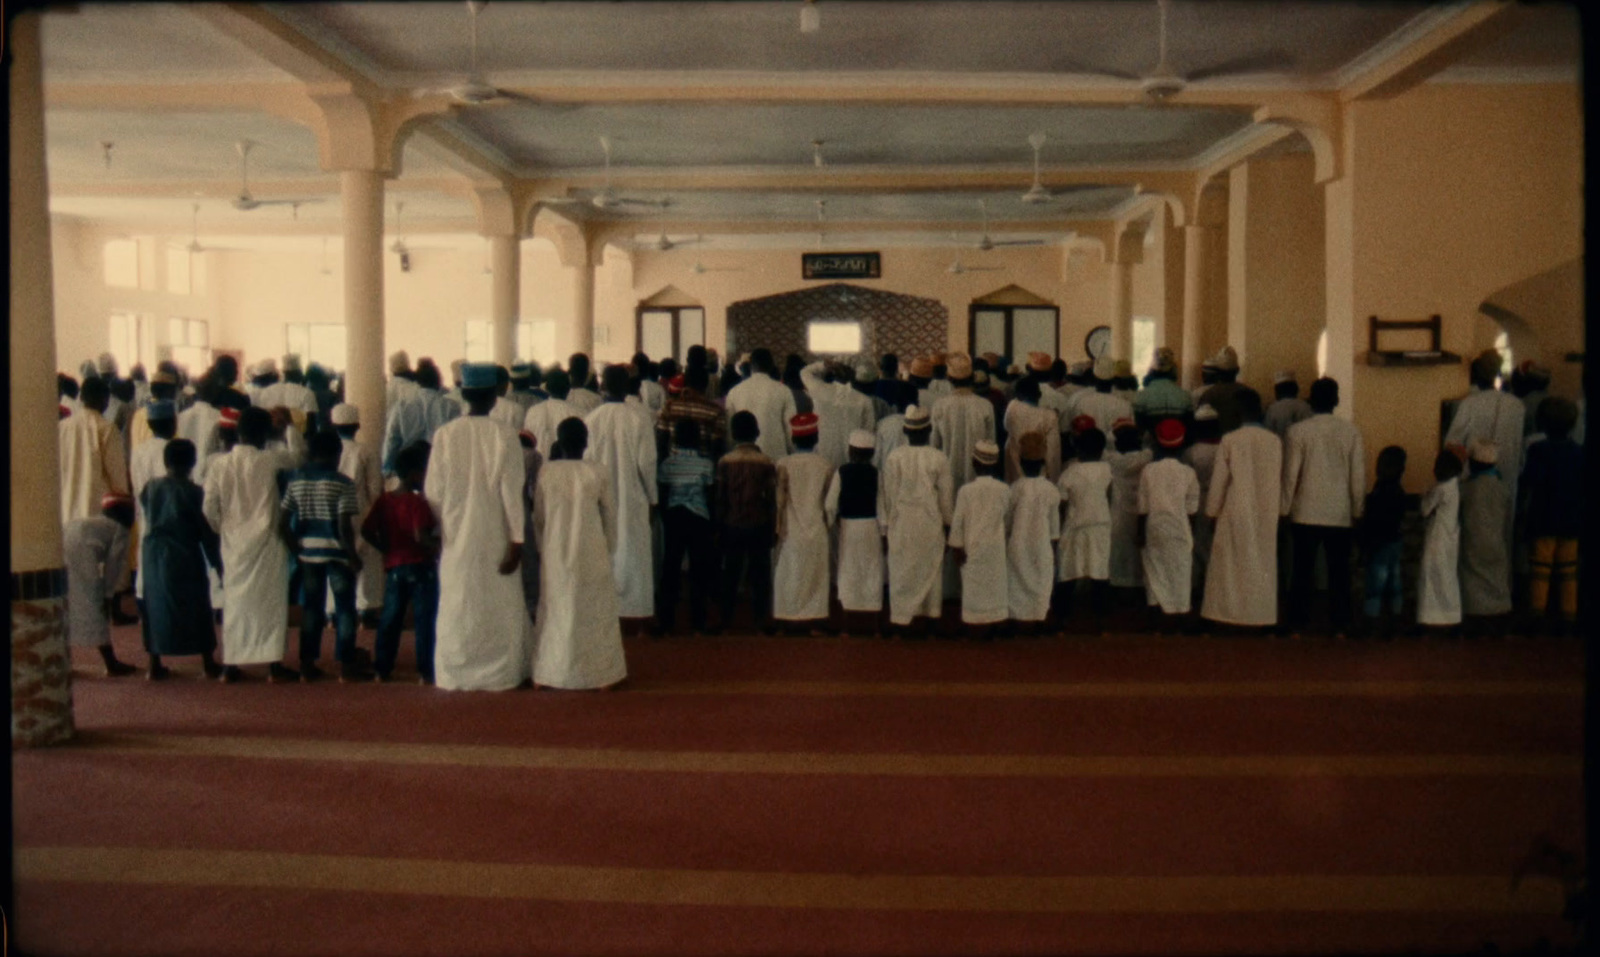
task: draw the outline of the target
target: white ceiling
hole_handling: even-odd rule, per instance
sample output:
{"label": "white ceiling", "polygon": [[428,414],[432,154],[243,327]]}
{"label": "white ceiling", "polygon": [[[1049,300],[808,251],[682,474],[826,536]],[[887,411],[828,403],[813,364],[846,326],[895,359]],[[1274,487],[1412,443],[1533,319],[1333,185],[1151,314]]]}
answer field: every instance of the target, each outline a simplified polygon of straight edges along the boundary
{"label": "white ceiling", "polygon": [[[1047,207],[1017,202],[1032,175],[1028,133],[1045,132],[1045,171],[1183,168],[1252,124],[1249,110],[1186,105],[1024,107],[997,95],[995,104],[918,103],[913,96],[879,103],[671,102],[531,104],[465,110],[431,121],[531,178],[595,175],[601,166],[600,136],[610,137],[622,194],[671,204],[676,221],[814,221],[816,194],[717,187],[717,173],[810,172],[813,140],[822,140],[828,174],[912,170],[977,171],[993,176],[992,185],[943,193],[896,188],[828,194],[828,220],[837,223],[977,222],[981,196],[996,232],[1020,229],[1059,239],[1073,217],[1105,216],[1132,196],[1128,187],[1068,191]],[[1134,76],[1155,66],[1158,5],[1152,0],[818,0],[822,29],[813,35],[798,31],[800,0],[748,2],[502,2],[488,3],[480,19],[480,64],[501,85],[626,81],[664,87],[689,70],[698,82],[739,83],[742,76],[900,76],[911,86],[937,74],[1079,81],[1100,89],[1133,81],[1087,75],[1102,70]],[[263,112],[144,110],[80,103],[47,111],[47,151],[54,212],[108,223],[187,223],[195,192],[204,193],[201,215],[225,234],[289,228],[286,207],[238,213],[224,203],[237,187],[236,139],[252,139],[251,182],[257,196],[327,196],[298,212],[307,229],[332,231],[338,223],[337,177],[321,170],[311,130]],[[1422,2],[1171,0],[1169,62],[1180,74],[1232,64],[1239,74],[1196,83],[1214,89],[1327,89],[1339,72],[1442,9]],[[87,84],[174,85],[293,83],[295,78],[179,4],[85,4],[44,14],[46,90]],[[381,87],[422,91],[455,80],[467,69],[469,20],[464,2],[262,4],[290,41],[314,44]],[[1463,57],[1445,76],[1476,77],[1503,70],[1576,72],[1582,55],[1576,13],[1565,4],[1515,9],[1513,32]],[[441,180],[465,185],[463,163],[415,136],[405,147],[402,176],[391,186],[417,224],[459,224],[475,215],[463,193],[440,192]],[[628,175],[675,172],[698,177],[694,190],[626,190]],[[613,217],[646,222],[653,212],[626,208]],[[111,168],[103,163],[102,140],[115,142]],[[592,207],[570,206],[569,214],[595,219]]]}

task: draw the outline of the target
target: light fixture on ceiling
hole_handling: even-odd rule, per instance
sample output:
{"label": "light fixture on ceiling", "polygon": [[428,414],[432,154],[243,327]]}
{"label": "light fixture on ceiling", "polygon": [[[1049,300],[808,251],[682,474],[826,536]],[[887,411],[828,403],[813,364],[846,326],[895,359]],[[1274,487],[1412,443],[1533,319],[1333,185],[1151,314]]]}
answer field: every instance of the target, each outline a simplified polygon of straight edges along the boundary
{"label": "light fixture on ceiling", "polygon": [[825,218],[826,200],[818,199],[815,203],[817,214],[818,227],[817,240],[817,247],[819,251],[824,248],[825,238]]}
{"label": "light fixture on ceiling", "polygon": [[192,204],[192,236],[191,241],[186,248],[191,254],[204,252],[204,248],[200,243],[198,239],[198,214],[200,207],[199,201]]}
{"label": "light fixture on ceiling", "polygon": [[112,159],[112,153],[114,146],[113,141],[106,140],[99,142],[103,152],[104,165],[107,170],[111,169]]}
{"label": "light fixture on ceiling", "polygon": [[395,230],[398,236],[390,246],[390,251],[400,255],[407,252],[401,225],[404,202],[396,200],[395,205]]}
{"label": "light fixture on ceiling", "polygon": [[808,34],[817,33],[820,29],[820,12],[816,5],[816,0],[803,0],[800,15],[800,32]]}
{"label": "light fixture on ceiling", "polygon": [[816,139],[811,142],[813,153],[813,161],[814,167],[821,169],[826,165],[822,154],[822,148],[824,141],[820,139]]}

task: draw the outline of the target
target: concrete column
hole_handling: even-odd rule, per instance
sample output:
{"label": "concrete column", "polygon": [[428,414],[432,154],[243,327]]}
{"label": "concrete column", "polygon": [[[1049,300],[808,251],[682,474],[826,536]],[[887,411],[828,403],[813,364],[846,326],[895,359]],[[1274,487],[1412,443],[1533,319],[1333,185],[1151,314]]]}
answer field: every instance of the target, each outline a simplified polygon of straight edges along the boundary
{"label": "concrete column", "polygon": [[1204,358],[1201,354],[1202,330],[1202,315],[1206,292],[1204,286],[1207,227],[1190,224],[1184,227],[1184,262],[1183,317],[1180,356],[1180,366],[1183,387],[1192,389],[1200,384],[1200,365]]}
{"label": "concrete column", "polygon": [[594,350],[595,306],[595,265],[591,260],[570,267],[573,277],[573,309],[571,319],[563,337],[568,344],[562,347],[562,353],[568,355],[574,352],[582,352],[593,358]]}
{"label": "concrete column", "polygon": [[[1325,299],[1327,344],[1325,374],[1341,383],[1340,405],[1334,411],[1337,416],[1353,419],[1359,399],[1357,384],[1355,359],[1358,330],[1355,310],[1353,181],[1347,164],[1345,175],[1324,184],[1325,215]],[[1376,453],[1369,449],[1369,456]]]}
{"label": "concrete column", "polygon": [[344,310],[347,342],[346,401],[359,407],[364,426],[358,434],[358,441],[379,455],[386,418],[383,231],[384,223],[384,178],[381,172],[366,170],[345,170],[340,173],[345,264],[344,277]]}
{"label": "concrete column", "polygon": [[492,278],[492,295],[491,316],[495,363],[508,367],[515,361],[515,333],[519,318],[520,286],[520,237],[513,235],[498,235],[490,237]]}
{"label": "concrete column", "polygon": [[41,746],[64,742],[73,736],[70,666],[65,629],[58,431],[50,227],[44,137],[39,13],[28,10],[13,18],[7,36],[13,59],[10,71],[9,163],[10,171],[10,357],[11,681],[13,746]]}
{"label": "concrete column", "polygon": [[1111,357],[1132,360],[1133,283],[1133,262],[1127,259],[1121,259],[1111,265],[1109,281],[1109,323],[1112,333]]}

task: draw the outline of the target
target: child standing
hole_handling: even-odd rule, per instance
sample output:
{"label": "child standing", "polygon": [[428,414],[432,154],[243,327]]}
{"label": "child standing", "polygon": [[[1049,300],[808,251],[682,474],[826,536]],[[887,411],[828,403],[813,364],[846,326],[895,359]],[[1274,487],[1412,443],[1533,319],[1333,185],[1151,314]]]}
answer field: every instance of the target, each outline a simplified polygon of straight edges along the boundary
{"label": "child standing", "polygon": [[1475,440],[1469,450],[1469,475],[1461,490],[1461,535],[1459,561],[1463,614],[1474,619],[1472,631],[1481,632],[1488,626],[1484,620],[1511,612],[1510,577],[1511,572],[1505,530],[1510,503],[1508,490],[1497,469],[1498,449],[1491,440]]}
{"label": "child standing", "polygon": [[1055,578],[1055,546],[1061,535],[1061,494],[1057,486],[1042,475],[1045,466],[1046,440],[1042,433],[1028,433],[1019,442],[1021,477],[1011,487],[1011,532],[1008,542],[1008,617],[1030,630],[1037,630],[1048,617]]}
{"label": "child standing", "polygon": [[1114,423],[1111,431],[1115,449],[1104,456],[1112,472],[1112,505],[1110,571],[1110,585],[1118,589],[1135,589],[1144,585],[1140,547],[1137,543],[1140,479],[1142,471],[1152,461],[1152,452],[1142,448],[1143,435],[1132,418],[1123,418]]}
{"label": "child standing", "polygon": [[291,475],[283,496],[279,530],[300,564],[302,617],[300,640],[301,681],[312,682],[323,674],[318,666],[328,590],[332,591],[335,608],[335,658],[340,664],[340,682],[361,680],[364,676],[354,654],[357,625],[355,578],[361,567],[352,526],[359,516],[355,484],[337,470],[342,448],[338,435],[324,431],[315,434],[310,441],[308,463]]}
{"label": "child standing", "polygon": [[849,437],[848,461],[835,472],[828,486],[824,507],[828,525],[837,527],[837,590],[844,617],[843,635],[848,636],[852,617],[859,619],[870,613],[874,619],[873,634],[880,634],[877,618],[882,609],[884,580],[884,527],[877,512],[878,470],[872,464],[876,446],[876,434],[865,430],[854,430]]}
{"label": "child standing", "polygon": [[791,418],[790,429],[794,452],[776,463],[777,482],[776,491],[778,557],[774,574],[773,617],[786,622],[819,622],[829,616],[829,538],[824,515],[824,499],[835,469],[829,459],[816,451],[819,438],[819,417],[814,413],[801,413]]}
{"label": "child standing", "polygon": [[1064,515],[1058,555],[1058,605],[1062,634],[1073,606],[1077,581],[1089,578],[1097,627],[1103,626],[1109,575],[1111,536],[1111,469],[1101,458],[1106,442],[1105,433],[1091,427],[1075,438],[1076,460],[1061,474],[1058,485]]}
{"label": "child standing", "polygon": [[1167,616],[1186,615],[1191,609],[1191,565],[1193,558],[1192,518],[1199,510],[1201,500],[1200,485],[1194,469],[1180,460],[1186,436],[1185,426],[1178,418],[1166,418],[1157,422],[1154,430],[1157,446],[1154,460],[1140,472],[1136,506],[1138,514],[1136,540],[1140,548],[1148,606]]}
{"label": "child standing", "polygon": [[141,543],[141,582],[143,586],[144,643],[149,657],[148,679],[164,680],[171,673],[161,660],[162,656],[201,655],[205,676],[216,679],[222,670],[214,659],[216,639],[206,568],[221,568],[219,537],[206,522],[202,509],[202,489],[189,479],[197,457],[194,445],[186,439],[173,439],[162,448],[166,476],[149,482],[139,495],[146,527]]}
{"label": "child standing", "polygon": [[1418,588],[1418,624],[1425,626],[1459,627],[1462,619],[1461,593],[1458,563],[1460,525],[1459,515],[1461,459],[1449,449],[1439,451],[1434,468],[1436,483],[1422,499],[1421,512],[1427,522]]}
{"label": "child standing", "polygon": [[[1221,434],[1218,413],[1210,405],[1200,405],[1195,412],[1189,438],[1190,443],[1183,455],[1183,459],[1195,472],[1199,484],[1202,504],[1207,500],[1220,442]],[[1192,578],[1194,595],[1203,595],[1207,569],[1215,530],[1215,520],[1204,513],[1203,508],[1197,515],[1193,524],[1194,540],[1194,556]]]}
{"label": "child standing", "polygon": [[759,423],[753,412],[742,410],[730,417],[729,431],[736,446],[717,462],[714,483],[717,505],[715,513],[720,524],[719,546],[724,558],[721,617],[718,629],[731,627],[741,580],[747,576],[752,590],[752,623],[764,631],[771,631],[771,556],[773,531],[776,520],[776,467],[756,443],[760,433]]}
{"label": "child standing", "polygon": [[383,684],[391,679],[408,604],[410,604],[414,623],[416,664],[421,684],[432,685],[434,678],[434,655],[438,589],[437,559],[439,542],[436,519],[423,493],[429,452],[427,443],[418,442],[401,449],[394,459],[399,486],[378,496],[361,527],[362,539],[382,553],[385,572],[384,606],[377,634],[374,660],[375,680]]}
{"label": "child standing", "polygon": [[107,678],[133,674],[135,667],[119,660],[114,652],[110,634],[111,616],[116,584],[126,565],[129,553],[128,536],[134,521],[134,504],[128,496],[113,492],[103,496],[100,514],[70,519],[63,528],[63,556],[67,582],[66,608],[68,640],[73,647],[94,647],[101,657]]}
{"label": "child standing", "polygon": [[674,447],[658,464],[658,481],[663,509],[663,560],[658,598],[658,633],[671,633],[676,624],[676,613],[686,554],[689,562],[690,622],[692,631],[697,634],[707,629],[707,607],[712,577],[713,541],[710,508],[714,471],[712,461],[701,453],[701,432],[699,422],[690,418],[680,418],[674,424]]}
{"label": "child standing", "polygon": [[906,412],[904,430],[907,443],[887,456],[882,471],[879,510],[887,526],[890,623],[903,630],[922,618],[915,631],[924,636],[942,613],[942,574],[946,535],[953,511],[953,478],[946,454],[929,445],[931,421],[928,411],[912,405]]}
{"label": "child standing", "polygon": [[962,618],[973,637],[988,638],[990,627],[1008,619],[1009,609],[1007,537],[1012,520],[1010,488],[999,478],[1003,474],[998,445],[990,440],[981,440],[973,446],[972,466],[976,477],[957,491],[948,542],[955,560],[960,567]]}
{"label": "child standing", "polygon": [[[1533,443],[1527,451],[1520,493],[1525,503],[1526,535],[1532,544],[1530,594],[1530,613],[1538,617],[1559,610],[1561,632],[1569,632],[1577,622],[1579,537],[1584,522],[1583,447],[1569,437],[1578,417],[1577,405],[1563,397],[1545,398],[1537,408],[1536,423],[1546,439]],[[1552,580],[1558,581],[1558,608],[1549,608]]]}
{"label": "child standing", "polygon": [[[1398,617],[1402,611],[1401,554],[1402,520],[1413,499],[1403,491],[1402,482],[1407,458],[1404,448],[1389,445],[1380,452],[1376,465],[1376,479],[1373,489],[1367,496],[1360,524],[1361,547],[1365,560],[1364,614],[1370,623],[1380,616],[1385,598],[1389,599],[1392,616]],[[1392,621],[1384,626],[1383,637],[1392,637]]]}
{"label": "child standing", "polygon": [[[356,437],[361,427],[359,408],[342,402],[330,408],[329,420],[342,441],[338,470],[355,484],[358,514],[354,521],[359,526],[383,490],[384,481],[375,452],[357,442]],[[358,541],[357,548],[362,560],[362,568],[357,579],[356,599],[358,611],[369,627],[375,623],[382,604],[383,572],[379,554],[370,550],[365,542]]]}

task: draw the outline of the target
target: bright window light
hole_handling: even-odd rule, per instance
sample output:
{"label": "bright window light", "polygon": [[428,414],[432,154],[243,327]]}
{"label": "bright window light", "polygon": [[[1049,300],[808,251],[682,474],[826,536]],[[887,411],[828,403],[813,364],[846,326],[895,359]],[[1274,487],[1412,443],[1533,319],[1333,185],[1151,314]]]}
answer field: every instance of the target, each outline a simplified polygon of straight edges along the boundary
{"label": "bright window light", "polygon": [[861,324],[857,322],[839,322],[820,321],[809,323],[807,331],[807,348],[813,354],[856,354],[862,351],[862,337]]}

